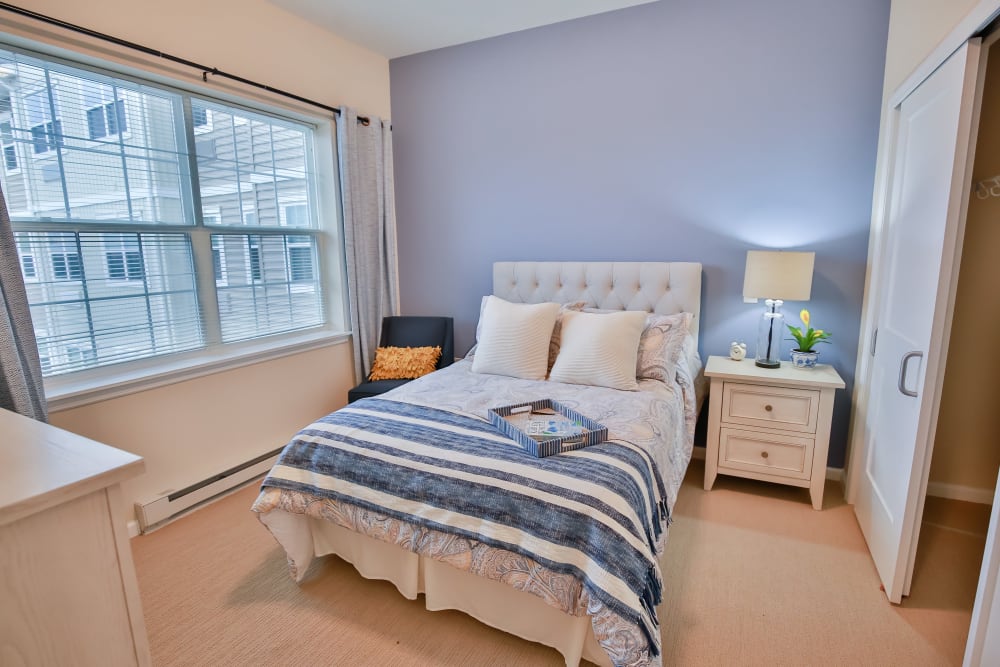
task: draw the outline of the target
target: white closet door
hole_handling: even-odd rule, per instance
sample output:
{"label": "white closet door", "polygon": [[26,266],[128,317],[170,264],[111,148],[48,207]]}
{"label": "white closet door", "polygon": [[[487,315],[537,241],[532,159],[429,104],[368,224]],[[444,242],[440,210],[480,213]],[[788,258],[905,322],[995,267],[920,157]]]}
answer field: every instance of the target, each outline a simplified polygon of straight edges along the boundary
{"label": "white closet door", "polygon": [[898,603],[908,591],[927,482],[926,477],[934,435],[958,265],[975,133],[973,126],[979,59],[979,40],[966,43],[920,85],[898,107],[884,249],[877,261],[878,326],[866,418],[865,443],[855,511],[890,601]]}

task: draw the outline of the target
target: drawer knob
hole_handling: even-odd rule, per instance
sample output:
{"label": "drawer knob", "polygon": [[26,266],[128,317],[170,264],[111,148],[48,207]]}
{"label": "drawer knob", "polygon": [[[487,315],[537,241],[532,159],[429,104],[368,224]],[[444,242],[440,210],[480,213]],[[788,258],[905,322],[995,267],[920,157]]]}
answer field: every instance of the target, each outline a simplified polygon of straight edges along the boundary
{"label": "drawer knob", "polygon": [[764,407],[765,411],[770,412],[774,409],[773,408],[772,405],[768,404],[767,403]]}
{"label": "drawer knob", "polygon": [[767,459],[769,455],[767,451],[762,451],[761,454],[762,458]]}

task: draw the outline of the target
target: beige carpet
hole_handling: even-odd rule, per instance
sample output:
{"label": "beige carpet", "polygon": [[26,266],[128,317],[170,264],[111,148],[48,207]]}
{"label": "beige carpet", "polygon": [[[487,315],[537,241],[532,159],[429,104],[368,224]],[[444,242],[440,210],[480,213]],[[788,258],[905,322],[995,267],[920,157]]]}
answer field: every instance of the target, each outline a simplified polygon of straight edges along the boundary
{"label": "beige carpet", "polygon": [[[912,596],[899,607],[887,603],[850,507],[843,503],[840,485],[827,484],[824,512],[812,511],[806,490],[722,477],[711,493],[701,490],[702,463],[693,462],[678,501],[665,560],[665,604],[660,610],[667,665],[960,665],[983,551],[989,507],[930,499],[923,529]],[[458,612],[431,612],[399,595],[390,583],[364,580],[350,565],[331,557],[314,564],[306,582],[297,587],[288,577],[283,552],[248,510],[256,491],[249,487],[132,542],[154,665],[562,665],[560,654],[487,627]]]}

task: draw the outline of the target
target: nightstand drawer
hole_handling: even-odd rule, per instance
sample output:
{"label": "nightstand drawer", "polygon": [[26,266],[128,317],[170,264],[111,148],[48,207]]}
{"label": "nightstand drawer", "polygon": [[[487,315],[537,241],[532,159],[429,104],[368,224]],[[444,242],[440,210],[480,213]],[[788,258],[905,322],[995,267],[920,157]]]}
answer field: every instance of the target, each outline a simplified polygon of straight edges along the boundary
{"label": "nightstand drawer", "polygon": [[718,467],[750,471],[804,480],[809,479],[811,474],[814,440],[810,438],[738,429],[721,428]]}
{"label": "nightstand drawer", "polygon": [[722,422],[808,433],[815,433],[819,408],[820,391],[726,382],[723,391]]}

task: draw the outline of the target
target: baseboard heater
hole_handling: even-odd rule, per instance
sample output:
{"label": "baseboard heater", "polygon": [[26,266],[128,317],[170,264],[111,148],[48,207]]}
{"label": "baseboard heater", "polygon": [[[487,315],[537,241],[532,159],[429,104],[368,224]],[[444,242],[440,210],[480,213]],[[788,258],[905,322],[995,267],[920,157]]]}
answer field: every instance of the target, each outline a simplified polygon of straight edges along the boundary
{"label": "baseboard heater", "polygon": [[167,491],[157,497],[144,502],[135,502],[135,511],[141,532],[145,533],[162,523],[199,504],[209,500],[265,473],[273,466],[282,449],[281,447],[176,491]]}

